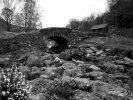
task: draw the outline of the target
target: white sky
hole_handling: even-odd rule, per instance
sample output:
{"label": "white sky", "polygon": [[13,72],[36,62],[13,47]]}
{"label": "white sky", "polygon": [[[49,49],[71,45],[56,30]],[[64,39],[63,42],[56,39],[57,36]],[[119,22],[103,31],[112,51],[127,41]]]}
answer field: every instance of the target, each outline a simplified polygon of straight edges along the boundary
{"label": "white sky", "polygon": [[43,28],[46,27],[65,27],[69,22],[69,20],[73,18],[81,20],[85,17],[89,16],[90,15],[92,14],[90,13],[100,13],[105,12],[105,11],[107,7],[107,5],[106,0],[37,0],[38,2],[39,8],[42,16],[41,19]]}

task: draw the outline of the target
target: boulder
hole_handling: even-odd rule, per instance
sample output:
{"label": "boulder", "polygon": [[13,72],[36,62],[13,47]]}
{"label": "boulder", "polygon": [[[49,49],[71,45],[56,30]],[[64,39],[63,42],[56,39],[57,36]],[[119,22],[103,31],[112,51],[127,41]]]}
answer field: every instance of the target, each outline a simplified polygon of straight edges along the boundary
{"label": "boulder", "polygon": [[68,67],[70,68],[65,68],[65,70],[63,76],[65,76],[76,77],[80,76],[81,72],[81,70],[80,69],[75,67],[73,68]]}
{"label": "boulder", "polygon": [[130,75],[128,76],[127,74],[123,73],[118,73],[114,74],[109,74],[109,76],[114,78],[118,80],[121,80],[124,84],[126,82],[127,83],[130,79]]}
{"label": "boulder", "polygon": [[64,63],[61,67],[65,69],[63,76],[77,77],[81,72],[80,68],[77,67],[76,64],[75,64],[72,62],[68,62]]}
{"label": "boulder", "polygon": [[43,71],[40,77],[46,78],[47,79],[51,79],[58,78],[62,77],[62,76],[64,72],[64,68],[60,67],[56,68],[57,67],[49,67],[45,68],[45,71]]}
{"label": "boulder", "polygon": [[65,69],[70,68],[68,69],[72,68],[76,68],[76,64],[72,62],[67,62],[63,64],[62,67],[67,68]]}
{"label": "boulder", "polygon": [[89,47],[95,52],[99,51],[94,47]]}
{"label": "boulder", "polygon": [[102,78],[105,73],[100,71],[93,71],[89,73],[90,77],[90,79],[96,79],[94,80],[102,79]]}
{"label": "boulder", "polygon": [[44,60],[44,62],[47,68],[48,67],[49,67],[53,65],[55,63],[51,60]]}
{"label": "boulder", "polygon": [[23,73],[23,72],[27,71],[30,72],[30,68],[27,66],[18,66],[19,71]]}
{"label": "boulder", "polygon": [[27,59],[26,64],[29,66],[38,66],[40,62],[40,60],[39,56],[34,55],[30,55]]}
{"label": "boulder", "polygon": [[0,66],[4,68],[4,67],[8,65],[9,63],[10,58],[8,57],[0,57]]}
{"label": "boulder", "polygon": [[74,100],[102,100],[100,98],[96,96],[91,93],[85,91],[77,90],[76,89],[74,96],[73,95]]}
{"label": "boulder", "polygon": [[95,80],[94,82],[94,80],[90,80],[85,78],[77,78],[63,77],[62,80],[66,82],[71,82],[69,81],[74,80],[77,84],[77,89],[83,90],[87,92],[92,92],[94,94],[98,94],[100,97],[105,98],[106,98],[107,95],[114,95],[122,97],[126,97],[127,93],[125,89],[117,85],[117,86],[109,84],[110,83],[103,82],[99,80]]}
{"label": "boulder", "polygon": [[100,50],[96,52],[97,57],[98,56],[102,54],[103,52],[103,50]]}
{"label": "boulder", "polygon": [[87,54],[91,54],[95,52],[92,51],[94,50],[88,49],[86,50]]}
{"label": "boulder", "polygon": [[106,70],[105,71],[109,72],[113,71],[114,72],[115,71],[124,72],[125,69],[123,65],[116,65],[115,63],[109,62],[105,62],[102,67]]}
{"label": "boulder", "polygon": [[31,72],[35,72],[40,71],[40,68],[39,68],[35,66],[31,67]]}
{"label": "boulder", "polygon": [[52,59],[53,57],[51,54],[47,53],[45,53],[42,57],[41,55],[41,59],[44,60]]}
{"label": "boulder", "polygon": [[91,64],[79,64],[77,67],[81,69],[83,73],[87,73],[92,71],[94,70],[90,68]]}
{"label": "boulder", "polygon": [[30,99],[33,100],[49,100],[47,97],[47,95],[42,93],[40,93],[36,95],[30,95]]}
{"label": "boulder", "polygon": [[94,65],[90,65],[92,66],[88,67],[94,71],[99,71],[102,70],[98,67]]}

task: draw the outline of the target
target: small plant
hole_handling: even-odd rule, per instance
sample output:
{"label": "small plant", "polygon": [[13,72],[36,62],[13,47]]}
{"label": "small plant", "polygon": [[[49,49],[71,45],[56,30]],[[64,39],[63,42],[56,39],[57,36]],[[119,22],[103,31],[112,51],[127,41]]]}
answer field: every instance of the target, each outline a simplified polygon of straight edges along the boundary
{"label": "small plant", "polygon": [[0,80],[0,100],[28,100],[28,93],[26,91],[26,83],[24,75],[20,72],[19,72],[17,67],[16,64],[13,64],[12,68],[8,68],[3,70],[1,70],[0,75],[1,75]]}

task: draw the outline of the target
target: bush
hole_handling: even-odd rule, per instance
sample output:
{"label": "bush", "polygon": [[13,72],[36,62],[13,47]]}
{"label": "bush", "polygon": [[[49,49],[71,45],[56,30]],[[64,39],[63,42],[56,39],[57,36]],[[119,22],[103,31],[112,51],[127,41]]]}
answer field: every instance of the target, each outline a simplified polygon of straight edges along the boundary
{"label": "bush", "polygon": [[59,55],[59,58],[65,60],[72,61],[73,58],[77,60],[79,60],[83,61],[85,59],[86,55],[87,55],[85,50],[80,48],[76,48],[78,49],[69,49],[63,52]]}
{"label": "bush", "polygon": [[11,67],[13,68],[9,68],[2,70],[1,69],[0,76],[1,74],[0,81],[0,100],[28,100],[28,93],[26,91],[26,83],[25,78],[22,74],[22,73],[19,72],[18,69],[15,64]]}

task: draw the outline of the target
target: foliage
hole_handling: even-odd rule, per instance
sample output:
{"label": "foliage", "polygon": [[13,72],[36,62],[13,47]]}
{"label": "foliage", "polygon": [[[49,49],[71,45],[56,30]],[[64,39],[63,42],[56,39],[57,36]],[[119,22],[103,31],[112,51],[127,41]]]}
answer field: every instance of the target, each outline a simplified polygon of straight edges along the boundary
{"label": "foliage", "polygon": [[106,18],[109,24],[110,24],[119,28],[132,28],[133,22],[133,18],[132,20],[133,14],[133,1],[131,0],[108,0],[109,9],[108,16],[106,16]]}
{"label": "foliage", "polygon": [[22,74],[22,73],[19,72],[16,66],[17,65],[13,65],[11,69],[9,68],[8,68],[4,70],[2,70],[0,74],[1,74],[0,85],[0,100],[28,100],[28,93],[26,91],[26,83],[25,78]]}
{"label": "foliage", "polygon": [[69,24],[65,27],[67,27],[78,30],[83,31],[90,31],[88,30],[92,27],[91,26],[100,24],[107,23],[112,26],[119,28],[133,28],[133,12],[132,14],[133,10],[133,0],[107,0],[108,4],[109,10],[102,14],[99,14],[95,16],[93,14],[89,16],[84,18],[80,21],[76,19],[74,19],[70,20]]}
{"label": "foliage", "polygon": [[77,30],[79,30],[80,21],[76,19],[71,19],[69,23],[66,27],[69,28]]}
{"label": "foliage", "polygon": [[81,31],[85,31],[85,32],[90,30],[90,29],[93,25],[102,24],[105,22],[104,18],[104,14],[100,14],[102,15],[98,14],[96,17],[94,14],[92,14],[89,16],[84,18],[80,21],[76,19],[71,19],[69,23],[66,27],[77,30]]}

